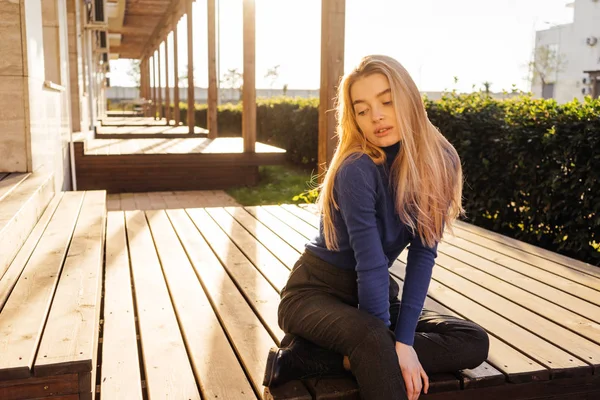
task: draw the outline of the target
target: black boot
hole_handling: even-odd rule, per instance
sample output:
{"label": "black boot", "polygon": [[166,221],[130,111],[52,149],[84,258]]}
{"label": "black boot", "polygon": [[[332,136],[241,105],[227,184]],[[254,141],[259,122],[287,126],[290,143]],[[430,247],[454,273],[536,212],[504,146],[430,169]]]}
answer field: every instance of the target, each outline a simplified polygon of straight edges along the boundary
{"label": "black boot", "polygon": [[263,385],[269,387],[275,387],[294,379],[306,379],[312,377],[326,377],[341,376],[347,373],[343,367],[343,356],[329,350],[320,347],[298,336],[294,336],[286,347],[278,348],[271,348],[268,355],[267,363],[263,381]]}

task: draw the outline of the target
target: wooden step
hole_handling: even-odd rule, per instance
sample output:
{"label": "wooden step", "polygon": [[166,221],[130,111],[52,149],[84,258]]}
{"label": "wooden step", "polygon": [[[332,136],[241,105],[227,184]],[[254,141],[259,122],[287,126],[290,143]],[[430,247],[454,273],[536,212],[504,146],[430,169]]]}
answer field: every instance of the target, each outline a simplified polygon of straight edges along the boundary
{"label": "wooden step", "polygon": [[54,174],[39,174],[35,173],[30,175],[24,180],[22,175],[11,179],[12,185],[0,189],[0,213],[0,279],[4,275],[10,264],[36,224],[54,195]]}

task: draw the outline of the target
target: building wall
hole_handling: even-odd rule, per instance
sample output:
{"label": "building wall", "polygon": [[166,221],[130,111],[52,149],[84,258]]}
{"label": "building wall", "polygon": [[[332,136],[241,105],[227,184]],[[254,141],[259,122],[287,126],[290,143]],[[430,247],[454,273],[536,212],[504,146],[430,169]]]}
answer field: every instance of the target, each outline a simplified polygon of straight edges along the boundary
{"label": "building wall", "polygon": [[26,118],[26,93],[27,79],[25,73],[25,62],[22,44],[22,8],[19,1],[0,1],[0,39],[0,54],[4,55],[0,59],[0,171],[27,171],[27,161]]}
{"label": "building wall", "polygon": [[[536,32],[536,48],[546,45],[555,45],[558,52],[565,61],[564,69],[556,74],[553,80],[555,84],[554,97],[558,102],[567,102],[576,98],[582,100],[584,96],[588,94],[587,87],[582,81],[585,76],[584,71],[589,70],[600,70],[600,1],[586,0],[575,0],[574,5],[574,16],[573,23],[554,27]],[[533,81],[531,89],[534,95],[541,97],[542,91],[541,81]],[[598,43],[594,46],[590,46],[585,42],[588,37],[598,37]],[[586,89],[586,93],[582,93],[582,89]]]}
{"label": "building wall", "polygon": [[54,172],[57,191],[71,188],[69,146],[72,131],[71,110],[69,39],[67,27],[67,0],[13,0],[0,2],[0,55],[0,108],[0,172]]}

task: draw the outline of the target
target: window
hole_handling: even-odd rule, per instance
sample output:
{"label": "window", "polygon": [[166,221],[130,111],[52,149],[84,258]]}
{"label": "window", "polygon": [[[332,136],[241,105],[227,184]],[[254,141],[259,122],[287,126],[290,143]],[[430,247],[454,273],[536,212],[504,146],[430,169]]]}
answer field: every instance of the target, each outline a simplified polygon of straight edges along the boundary
{"label": "window", "polygon": [[544,83],[542,87],[542,97],[545,99],[553,98],[554,96],[554,83]]}
{"label": "window", "polygon": [[43,36],[44,63],[45,75],[45,80],[50,81],[55,84],[61,85],[60,60],[60,42],[58,16],[58,9],[56,0],[42,0],[42,14]]}

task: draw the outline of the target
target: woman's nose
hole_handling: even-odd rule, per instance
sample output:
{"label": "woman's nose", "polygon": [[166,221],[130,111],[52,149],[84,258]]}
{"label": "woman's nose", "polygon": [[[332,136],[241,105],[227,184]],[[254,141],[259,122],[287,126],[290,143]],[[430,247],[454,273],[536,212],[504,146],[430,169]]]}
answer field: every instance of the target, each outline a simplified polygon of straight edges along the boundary
{"label": "woman's nose", "polygon": [[373,122],[377,122],[383,119],[383,114],[381,109],[376,107],[375,106],[372,110],[371,117],[372,115]]}

